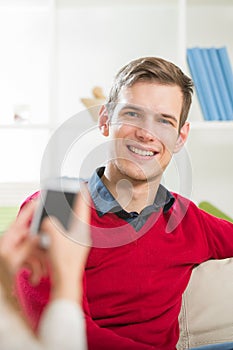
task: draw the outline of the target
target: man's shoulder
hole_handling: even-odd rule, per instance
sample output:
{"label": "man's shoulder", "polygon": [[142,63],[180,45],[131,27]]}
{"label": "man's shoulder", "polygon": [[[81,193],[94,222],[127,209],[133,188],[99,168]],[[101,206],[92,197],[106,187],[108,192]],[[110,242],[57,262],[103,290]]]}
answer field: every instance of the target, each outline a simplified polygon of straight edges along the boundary
{"label": "man's shoulder", "polygon": [[196,203],[190,199],[181,195],[177,193],[171,192],[175,199],[175,201],[173,207],[174,212],[179,212],[180,213],[182,212],[186,218],[190,218],[191,217],[204,222],[211,221],[217,223],[218,223],[223,220],[228,221],[232,221],[226,218],[226,214],[224,218],[222,211],[221,213],[216,207],[215,207],[211,205],[205,208],[201,207],[201,203]]}
{"label": "man's shoulder", "polygon": [[198,205],[192,200],[191,199],[180,194],[175,192],[171,192],[175,199],[174,206],[175,208],[179,207],[183,207],[183,206],[187,207],[191,209],[199,210]]}
{"label": "man's shoulder", "polygon": [[175,214],[184,218],[191,220],[191,221],[196,220],[202,220],[202,218],[213,216],[200,208],[198,203],[193,201],[191,199],[177,193],[171,192],[175,199],[173,207],[173,214]]}

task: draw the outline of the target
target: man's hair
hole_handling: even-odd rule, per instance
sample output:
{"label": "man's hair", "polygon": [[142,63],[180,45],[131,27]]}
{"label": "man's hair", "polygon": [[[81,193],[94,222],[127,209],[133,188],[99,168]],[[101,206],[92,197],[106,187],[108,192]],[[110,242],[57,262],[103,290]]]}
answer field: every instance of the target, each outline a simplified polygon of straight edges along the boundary
{"label": "man's hair", "polygon": [[115,108],[120,92],[123,87],[129,87],[133,85],[137,82],[153,82],[165,85],[176,85],[180,87],[183,95],[183,103],[181,112],[179,129],[182,127],[187,119],[192,100],[193,87],[193,83],[191,79],[183,73],[181,69],[173,63],[158,57],[143,57],[130,62],[121,69],[117,74],[114,80],[107,102],[107,107],[111,117],[111,115]]}

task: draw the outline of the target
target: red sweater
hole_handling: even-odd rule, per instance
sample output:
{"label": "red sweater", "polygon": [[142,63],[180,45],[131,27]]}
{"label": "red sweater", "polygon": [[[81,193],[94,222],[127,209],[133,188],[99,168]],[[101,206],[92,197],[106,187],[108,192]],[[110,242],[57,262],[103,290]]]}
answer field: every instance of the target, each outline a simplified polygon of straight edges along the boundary
{"label": "red sweater", "polygon": [[[197,208],[193,203],[175,194],[177,198],[172,208],[166,213],[152,214],[142,229],[144,234],[140,236],[133,228],[122,219],[111,213],[99,217],[95,210],[92,211],[92,227],[104,227],[104,231],[93,230],[93,236],[94,244],[105,246],[106,241],[115,240],[115,248],[92,248],[87,264],[86,269],[84,288],[84,308],[86,315],[87,326],[88,346],[90,350],[143,350],[156,349],[171,350],[175,349],[179,334],[178,317],[181,305],[181,298],[189,280],[193,267],[202,262],[214,258],[225,258],[233,256],[233,224],[216,218]],[[27,274],[24,272],[19,275],[18,284],[20,298],[33,326],[37,325],[42,309],[48,301],[49,293],[49,281],[44,279],[38,287],[32,287],[27,280]],[[136,240],[122,246],[117,246],[125,236],[129,239],[136,236]],[[115,227],[119,227],[115,232],[111,229]],[[110,228],[109,235],[106,227]]]}

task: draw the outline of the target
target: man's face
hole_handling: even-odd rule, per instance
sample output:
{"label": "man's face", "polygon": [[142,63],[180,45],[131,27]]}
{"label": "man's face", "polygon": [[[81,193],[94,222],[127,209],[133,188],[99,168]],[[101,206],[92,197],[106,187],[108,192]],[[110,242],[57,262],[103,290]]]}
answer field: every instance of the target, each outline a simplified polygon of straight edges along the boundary
{"label": "man's face", "polygon": [[179,125],[182,106],[183,98],[180,88],[175,85],[162,85],[157,83],[145,82],[137,82],[133,86],[123,88],[120,93],[117,104],[110,122],[101,124],[101,115],[100,118],[100,126],[107,127],[107,132],[103,133],[107,136],[109,132],[112,140],[111,155],[111,161],[117,171],[124,177],[128,177],[133,180],[148,181],[160,177],[170,161],[173,153],[178,151],[181,146],[186,139],[188,132],[188,124],[182,127],[179,135]]}

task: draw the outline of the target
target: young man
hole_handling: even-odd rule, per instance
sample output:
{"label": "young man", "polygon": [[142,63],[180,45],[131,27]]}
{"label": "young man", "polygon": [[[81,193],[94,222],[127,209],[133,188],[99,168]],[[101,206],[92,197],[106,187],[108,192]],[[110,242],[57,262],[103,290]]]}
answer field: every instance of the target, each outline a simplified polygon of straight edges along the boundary
{"label": "young man", "polygon": [[[188,283],[193,267],[208,259],[229,257],[233,255],[233,225],[229,223],[213,217],[200,210],[189,200],[169,191],[160,184],[162,176],[173,155],[181,149],[188,137],[189,125],[186,121],[191,103],[192,82],[175,64],[159,58],[150,57],[134,60],[121,69],[116,77],[106,105],[100,109],[99,124],[101,133],[110,139],[110,159],[106,166],[98,169],[89,180],[89,189],[93,203],[91,217],[93,246],[86,267],[84,286],[84,308],[86,315],[88,346],[90,350],[147,350],[152,349],[174,350],[179,337],[178,317],[181,305],[181,297]],[[24,286],[23,301],[34,325],[38,322],[39,315],[47,301],[46,297],[47,287],[31,287],[25,275],[21,275],[20,284]]]}

